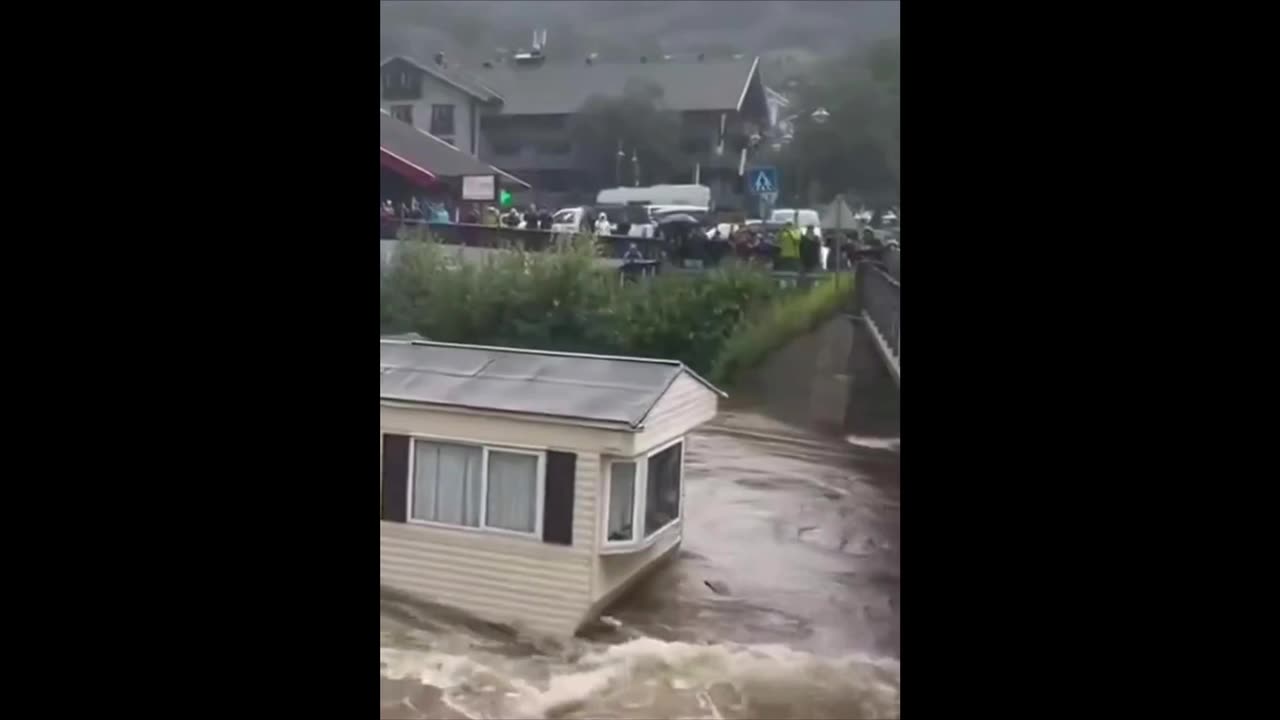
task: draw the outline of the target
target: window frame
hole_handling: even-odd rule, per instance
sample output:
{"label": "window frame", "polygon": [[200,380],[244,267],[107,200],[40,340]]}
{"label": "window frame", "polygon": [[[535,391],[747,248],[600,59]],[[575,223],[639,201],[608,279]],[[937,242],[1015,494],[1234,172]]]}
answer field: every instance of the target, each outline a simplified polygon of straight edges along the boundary
{"label": "window frame", "polygon": [[[408,479],[406,491],[406,524],[466,532],[499,535],[541,541],[543,530],[543,519],[545,508],[546,448],[490,444],[462,439],[416,434],[410,434],[408,472]],[[481,449],[481,485],[479,522],[477,526],[462,525],[417,519],[414,515],[413,499],[416,486],[416,448],[419,441],[431,443],[477,448]],[[534,527],[532,533],[487,525],[487,511],[489,484],[489,456],[491,452],[533,456],[537,459],[534,504]]]}
{"label": "window frame", "polygon": [[[651,546],[673,526],[682,523],[684,518],[685,480],[685,465],[687,453],[686,437],[682,436],[652,449],[644,454],[629,458],[623,457],[611,457],[606,460],[602,494],[603,498],[600,515],[600,554],[609,554],[641,551]],[[676,517],[650,534],[645,536],[643,522],[647,508],[648,468],[650,459],[676,445],[681,445],[679,470],[680,494]],[[631,540],[609,540],[608,535],[609,512],[612,495],[612,478],[613,464],[634,463],[636,468],[633,490],[633,516],[632,520],[633,536]]]}
{"label": "window frame", "polygon": [[[449,103],[431,103],[430,129],[430,133],[438,137],[451,137],[457,134],[457,116],[456,105]],[[437,111],[439,108],[449,108],[450,127],[448,131],[440,130],[436,129]]]}
{"label": "window frame", "polygon": [[[414,125],[414,120],[413,116],[414,104],[396,103],[390,105],[391,114],[394,118],[410,125]],[[407,111],[408,120],[405,119],[397,113]]]}

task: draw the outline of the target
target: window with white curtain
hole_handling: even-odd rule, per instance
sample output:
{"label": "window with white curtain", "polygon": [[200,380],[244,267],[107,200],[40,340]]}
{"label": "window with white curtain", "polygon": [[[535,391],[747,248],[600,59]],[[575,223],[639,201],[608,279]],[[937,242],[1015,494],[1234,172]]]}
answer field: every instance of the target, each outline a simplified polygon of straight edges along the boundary
{"label": "window with white curtain", "polygon": [[539,532],[545,455],[538,452],[465,445],[414,438],[412,478],[410,489],[410,521],[494,530],[534,535]]}
{"label": "window with white curtain", "polygon": [[634,532],[636,477],[636,462],[611,462],[608,512],[607,519],[606,540],[610,542],[631,541],[635,539]]}
{"label": "window with white curtain", "polygon": [[679,519],[682,491],[683,439],[637,458],[608,462],[607,489],[607,504],[604,523],[604,545],[611,553],[646,547],[648,540]]}
{"label": "window with white curtain", "polygon": [[538,455],[490,450],[488,454],[487,479],[486,526],[519,532],[534,533],[536,525],[536,505],[538,470]]}

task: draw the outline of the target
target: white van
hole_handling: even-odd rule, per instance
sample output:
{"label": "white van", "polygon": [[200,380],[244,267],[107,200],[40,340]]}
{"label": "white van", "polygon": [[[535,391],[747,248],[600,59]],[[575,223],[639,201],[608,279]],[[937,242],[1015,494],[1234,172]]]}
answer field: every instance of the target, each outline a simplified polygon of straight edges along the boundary
{"label": "white van", "polygon": [[808,209],[782,208],[773,210],[770,217],[770,223],[781,223],[792,222],[802,233],[812,224],[814,232],[820,244],[820,261],[825,268],[829,251],[822,239],[822,225],[820,215],[815,209]]}
{"label": "white van", "polygon": [[645,187],[620,187],[601,190],[596,199],[596,205],[630,205],[689,206],[711,208],[711,191],[709,187],[700,185],[656,185]]}
{"label": "white van", "polygon": [[773,209],[770,218],[771,223],[782,223],[791,222],[802,232],[810,225],[814,226],[815,233],[820,241],[822,237],[822,229],[820,216],[817,210],[810,209],[801,209],[786,208],[782,209]]}

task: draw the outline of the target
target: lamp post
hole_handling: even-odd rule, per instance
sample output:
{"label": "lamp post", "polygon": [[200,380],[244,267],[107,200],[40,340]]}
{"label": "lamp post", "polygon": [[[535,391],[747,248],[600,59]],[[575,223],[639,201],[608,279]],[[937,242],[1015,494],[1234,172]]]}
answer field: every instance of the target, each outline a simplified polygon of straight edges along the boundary
{"label": "lamp post", "polygon": [[619,138],[615,162],[615,187],[621,187],[621,172],[622,162],[625,157],[622,145],[622,140]]}

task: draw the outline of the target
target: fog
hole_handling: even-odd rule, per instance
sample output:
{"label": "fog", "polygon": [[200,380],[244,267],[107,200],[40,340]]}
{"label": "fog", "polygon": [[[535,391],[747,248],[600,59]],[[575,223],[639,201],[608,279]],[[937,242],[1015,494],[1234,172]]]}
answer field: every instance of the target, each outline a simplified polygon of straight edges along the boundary
{"label": "fog", "polygon": [[772,51],[806,51],[817,57],[839,56],[869,45],[879,38],[900,34],[900,3],[882,1],[809,2],[766,0],[743,2],[666,2],[640,1],[609,2],[566,0],[539,2],[508,2],[500,0],[440,0],[432,2],[382,2],[380,54],[407,54],[425,57],[439,51],[476,63],[503,47],[513,50],[529,45],[533,28],[547,28],[549,61],[574,59],[590,52],[620,59],[649,52],[730,54],[734,52],[765,55]]}

